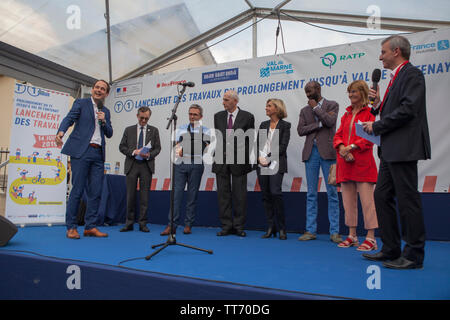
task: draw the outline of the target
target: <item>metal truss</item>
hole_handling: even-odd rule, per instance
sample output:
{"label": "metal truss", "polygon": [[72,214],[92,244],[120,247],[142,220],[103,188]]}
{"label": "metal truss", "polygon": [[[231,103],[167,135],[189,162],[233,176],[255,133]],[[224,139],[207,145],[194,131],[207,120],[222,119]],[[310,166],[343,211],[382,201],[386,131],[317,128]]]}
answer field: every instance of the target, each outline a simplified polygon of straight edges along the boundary
{"label": "metal truss", "polygon": [[[115,80],[114,82],[120,81],[140,76],[151,72],[157,68],[163,66],[186,53],[250,21],[253,21],[253,48],[252,46],[253,57],[257,57],[257,19],[279,19],[287,21],[293,21],[320,24],[335,25],[367,28],[367,24],[368,16],[344,14],[316,12],[293,10],[284,10],[281,8],[291,0],[285,0],[274,8],[262,8],[254,7],[249,1],[245,0],[250,8],[246,11],[184,43]],[[441,28],[446,28],[450,27],[450,21],[444,21],[391,18],[387,17],[380,17],[380,29],[385,30],[393,30],[407,32],[417,32]]]}

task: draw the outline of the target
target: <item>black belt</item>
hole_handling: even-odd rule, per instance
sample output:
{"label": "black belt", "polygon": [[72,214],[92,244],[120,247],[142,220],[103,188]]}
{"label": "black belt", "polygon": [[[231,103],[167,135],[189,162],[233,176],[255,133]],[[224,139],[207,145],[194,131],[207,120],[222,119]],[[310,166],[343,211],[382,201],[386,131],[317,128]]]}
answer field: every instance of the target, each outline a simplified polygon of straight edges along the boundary
{"label": "black belt", "polygon": [[90,146],[97,149],[101,148],[101,145],[96,144],[92,143],[90,143],[89,146]]}

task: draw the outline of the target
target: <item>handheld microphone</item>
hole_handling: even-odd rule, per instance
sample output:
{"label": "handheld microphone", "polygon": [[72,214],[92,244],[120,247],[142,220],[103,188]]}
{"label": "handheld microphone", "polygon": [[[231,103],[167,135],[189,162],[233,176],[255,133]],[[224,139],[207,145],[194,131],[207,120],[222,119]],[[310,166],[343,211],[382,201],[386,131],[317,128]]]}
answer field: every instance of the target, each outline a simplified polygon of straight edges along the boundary
{"label": "handheld microphone", "polygon": [[[381,70],[379,69],[374,69],[372,75],[372,89],[377,90],[378,82],[380,81],[381,75]],[[370,103],[373,107],[373,105],[375,98],[369,98]]]}
{"label": "handheld microphone", "polygon": [[183,82],[185,83],[180,83],[180,85],[186,87],[186,86],[189,87],[194,87],[195,85],[195,83],[193,82]]}
{"label": "handheld microphone", "polygon": [[[97,102],[97,108],[99,112],[102,110],[103,106],[103,102],[101,100]],[[99,119],[98,122],[101,127],[103,124],[102,120]]]}

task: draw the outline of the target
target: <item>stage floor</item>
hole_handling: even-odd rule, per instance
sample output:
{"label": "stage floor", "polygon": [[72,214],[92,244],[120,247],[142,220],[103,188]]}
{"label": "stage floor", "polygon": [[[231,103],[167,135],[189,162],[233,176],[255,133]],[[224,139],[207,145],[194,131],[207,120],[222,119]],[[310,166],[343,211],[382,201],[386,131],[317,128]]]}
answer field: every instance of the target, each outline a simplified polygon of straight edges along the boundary
{"label": "stage floor", "polygon": [[[170,246],[147,261],[143,258],[153,252],[152,245],[164,242],[168,239],[159,235],[165,226],[161,225],[149,225],[150,233],[139,232],[136,224],[133,232],[119,233],[121,226],[100,227],[100,230],[109,234],[109,238],[86,238],[82,236],[80,240],[70,240],[65,237],[65,226],[39,227],[22,227],[7,246],[0,248],[0,253],[33,256],[30,252],[52,258],[77,260],[82,262],[102,264],[123,271],[122,267],[149,272],[242,285],[342,298],[367,299],[450,299],[450,242],[428,241],[426,245],[426,253],[424,269],[399,271],[384,268],[380,263],[375,263],[364,259],[356,248],[339,248],[329,240],[329,235],[319,235],[317,240],[306,242],[297,241],[299,234],[289,233],[286,242],[277,238],[261,239],[262,231],[247,231],[247,237],[243,238],[232,235],[221,237],[216,236],[217,228],[194,227],[192,235],[184,235],[180,226],[177,235],[177,242],[210,250],[215,253],[210,254],[179,246]],[[373,284],[378,284],[378,288],[369,289]],[[78,230],[82,234],[83,228]]]}

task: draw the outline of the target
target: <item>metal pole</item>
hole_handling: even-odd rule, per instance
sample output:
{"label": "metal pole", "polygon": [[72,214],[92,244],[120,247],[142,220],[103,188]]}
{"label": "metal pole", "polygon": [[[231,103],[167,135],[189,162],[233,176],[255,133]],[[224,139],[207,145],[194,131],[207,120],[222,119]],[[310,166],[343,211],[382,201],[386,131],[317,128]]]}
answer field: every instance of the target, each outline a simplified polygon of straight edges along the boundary
{"label": "metal pole", "polygon": [[272,13],[278,13],[281,8],[291,1],[292,0],[286,0],[280,3],[276,6],[273,8]]}
{"label": "metal pole", "polygon": [[254,17],[253,15],[252,40],[253,43],[252,48],[252,54],[253,58],[257,58],[257,24],[257,19],[256,14]]}
{"label": "metal pole", "polygon": [[106,11],[105,16],[107,28],[107,36],[108,54],[109,74],[109,83],[112,84],[112,66],[111,47],[111,39],[110,24],[109,5],[109,0],[105,0],[105,5]]}

